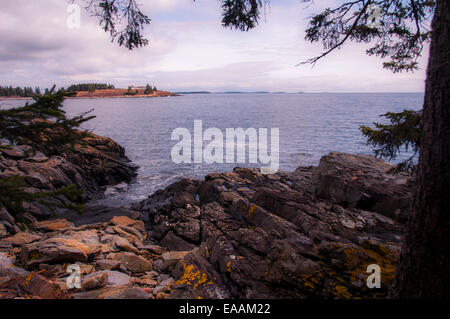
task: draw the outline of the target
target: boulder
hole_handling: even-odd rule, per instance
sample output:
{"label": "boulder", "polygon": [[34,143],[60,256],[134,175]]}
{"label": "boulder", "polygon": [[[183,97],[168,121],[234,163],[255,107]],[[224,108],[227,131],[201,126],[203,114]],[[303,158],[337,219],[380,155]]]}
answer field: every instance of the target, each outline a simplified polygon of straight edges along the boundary
{"label": "boulder", "polygon": [[56,283],[44,277],[39,274],[34,273],[30,273],[24,280],[19,283],[23,290],[30,295],[44,299],[60,299],[65,297],[65,294],[61,290],[60,286]]}
{"label": "boulder", "polygon": [[395,175],[388,172],[395,166],[391,164],[371,156],[365,155],[354,155],[335,152],[321,158],[319,165],[313,176],[312,185],[312,189],[316,195],[329,199],[338,204],[344,207],[354,207],[369,211],[377,212],[391,218],[404,222],[407,220],[410,205],[412,201],[413,179],[408,175],[403,173]]}
{"label": "boulder", "polygon": [[162,254],[162,261],[163,259],[165,265],[168,267],[174,266],[188,254],[192,252],[193,251],[170,251]]}
{"label": "boulder", "polygon": [[112,270],[116,269],[120,267],[120,262],[106,259],[103,259],[96,261],[96,266],[101,269],[106,270]]}
{"label": "boulder", "polygon": [[123,208],[111,207],[100,205],[89,206],[89,204],[85,209],[82,215],[74,211],[66,211],[59,215],[60,217],[65,219],[71,222],[76,226],[88,225],[88,224],[109,222],[113,218],[117,216],[126,216],[131,218],[129,219],[136,219],[140,216],[139,212],[134,211]]}
{"label": "boulder", "polygon": [[159,255],[161,255],[167,250],[162,247],[157,245],[141,245],[143,246],[138,246],[138,249],[141,250],[146,250],[150,252]]}
{"label": "boulder", "polygon": [[116,249],[120,249],[134,253],[138,253],[138,249],[134,246],[125,238],[116,235],[106,234],[101,238],[101,242],[110,244],[111,245],[115,246]]}
{"label": "boulder", "polygon": [[137,230],[145,234],[145,230],[143,222],[139,220],[135,220],[130,218],[126,216],[115,216],[110,220],[110,224],[111,223],[118,226],[128,226]]}
{"label": "boulder", "polygon": [[24,232],[20,232],[10,237],[4,238],[2,241],[10,243],[15,246],[21,246],[25,244],[28,244],[35,241],[40,240],[41,236],[34,234]]}
{"label": "boulder", "polygon": [[167,247],[167,249],[171,250],[180,251],[191,250],[195,248],[195,245],[192,244],[188,242],[182,238],[176,235],[171,231],[169,232],[168,232],[164,238],[160,241],[162,246]]}
{"label": "boulder", "polygon": [[103,272],[96,272],[98,273],[93,273],[83,278],[82,282],[81,283],[81,289],[84,291],[99,289],[107,285],[108,283],[108,274]]}
{"label": "boulder", "polygon": [[[406,176],[391,176],[386,172],[392,165],[380,162],[373,157],[357,156],[351,160],[346,154],[331,153],[328,157],[340,159],[335,161],[322,160],[321,168],[301,167],[291,173],[281,171],[271,175],[264,175],[253,169],[235,168],[233,172],[208,174],[203,181],[183,179],[152,195],[132,208],[141,212],[150,239],[169,250],[161,255],[164,268],[157,259],[153,266],[164,271],[168,270],[176,281],[170,293],[169,298],[370,298],[386,296],[388,286],[393,279],[403,237],[403,224],[395,211],[405,209],[401,200],[394,209],[381,194],[396,194],[400,196],[411,194]],[[361,185],[355,186],[355,190],[362,189],[367,192],[346,200],[339,200],[338,195],[347,196],[337,183],[336,194],[327,195],[326,190],[335,191],[333,187],[321,187],[326,176],[336,174],[346,178],[344,183],[349,191],[353,184],[365,179],[362,172],[367,172],[369,176]],[[382,270],[382,288],[374,292],[365,285],[367,266],[372,263],[379,264]],[[358,197],[366,194],[376,199],[376,205],[366,205]],[[157,295],[170,292],[159,284],[153,292]],[[383,190],[376,183],[378,179],[384,179]],[[357,179],[352,173],[359,174]]]}
{"label": "boulder", "polygon": [[70,222],[65,219],[54,219],[56,220],[52,220],[37,222],[33,225],[35,229],[42,231],[46,231],[48,232],[62,230],[68,228],[74,227],[74,224]]}
{"label": "boulder", "polygon": [[78,261],[83,262],[87,261],[89,257],[99,252],[100,248],[100,243],[95,232],[91,231],[83,231],[79,232],[68,232],[67,234],[28,244],[23,245],[21,248],[21,263],[28,269],[34,268],[41,264],[74,263]]}
{"label": "boulder", "polygon": [[108,259],[117,261],[129,271],[135,273],[141,273],[153,270],[152,269],[152,261],[148,260],[143,257],[130,252],[121,252],[117,253],[112,253],[108,255]]}
{"label": "boulder", "polygon": [[130,276],[121,272],[115,271],[105,270],[107,271],[101,272],[107,275],[107,285],[110,286],[124,286],[129,285],[131,278]]}

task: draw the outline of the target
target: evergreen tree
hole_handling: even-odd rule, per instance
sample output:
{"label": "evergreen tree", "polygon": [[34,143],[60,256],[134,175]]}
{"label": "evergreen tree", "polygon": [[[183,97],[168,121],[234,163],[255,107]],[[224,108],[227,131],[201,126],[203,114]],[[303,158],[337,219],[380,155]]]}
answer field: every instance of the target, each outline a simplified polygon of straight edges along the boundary
{"label": "evergreen tree", "polygon": [[34,94],[33,89],[30,87],[17,87],[13,88],[12,86],[6,87],[0,86],[0,96],[11,96],[28,97],[32,97]]}
{"label": "evergreen tree", "polygon": [[93,89],[93,90],[97,90],[114,89],[114,85],[110,84],[100,83],[81,83],[79,84],[74,84],[70,85],[67,89],[68,92],[89,91]]}
{"label": "evergreen tree", "polygon": [[55,154],[69,143],[73,143],[81,137],[80,133],[76,130],[81,124],[93,118],[84,116],[90,112],[82,114],[70,119],[66,118],[64,110],[61,109],[64,98],[74,94],[60,90],[55,93],[55,86],[44,95],[33,95],[34,103],[26,105],[22,107],[4,110],[0,110],[0,138],[8,140],[12,144],[30,144],[48,154],[49,150],[53,150]]}
{"label": "evergreen tree", "polygon": [[[149,45],[149,41],[142,34],[143,27],[150,23],[151,19],[140,10],[140,6],[136,2],[136,0],[128,0],[124,1],[120,0],[111,0],[107,1],[99,0],[92,0],[86,8],[92,15],[99,17],[99,23],[104,31],[110,33],[112,41],[117,40],[117,42],[120,46],[124,46],[130,50],[140,47]],[[122,29],[121,21],[125,21],[125,25]],[[118,31],[117,27],[121,27]]]}
{"label": "evergreen tree", "polygon": [[24,96],[24,90],[20,87],[16,87],[14,95],[17,96],[22,96],[20,97]]}
{"label": "evergreen tree", "polygon": [[422,111],[403,110],[405,111],[397,113],[391,112],[381,115],[390,120],[390,124],[373,123],[376,129],[362,125],[360,128],[362,132],[367,138],[367,143],[375,147],[375,156],[389,160],[394,160],[404,148],[405,151],[412,150],[414,154],[404,161],[398,164],[391,172],[396,173],[407,171],[412,173],[414,170],[414,160],[420,149],[421,123]]}
{"label": "evergreen tree", "polygon": [[137,90],[133,90],[133,87],[131,86],[129,86],[127,90],[128,91],[123,94],[126,95],[134,95],[138,94],[138,91]]}
{"label": "evergreen tree", "polygon": [[[0,139],[2,143],[6,140],[9,144],[0,146],[6,148],[14,144],[20,144],[31,145],[34,150],[39,150],[48,156],[61,154],[72,149],[75,143],[79,143],[88,133],[77,130],[81,124],[93,118],[93,116],[86,117],[87,112],[72,118],[67,118],[62,108],[62,103],[65,97],[73,94],[62,91],[55,92],[55,86],[45,95],[33,95],[34,102],[21,107],[4,110],[0,110]],[[74,202],[78,201],[82,193],[73,185],[61,188],[52,192],[27,192],[29,186],[25,177],[16,175],[0,176],[0,207],[5,207],[16,219],[20,220],[23,213],[23,203],[37,201],[46,206],[52,211],[57,207],[63,207],[81,212],[84,207],[80,204],[55,204],[54,198],[62,195]]]}
{"label": "evergreen tree", "polygon": [[147,84],[145,89],[144,94],[148,95],[153,93],[153,91],[152,87],[148,84]]}

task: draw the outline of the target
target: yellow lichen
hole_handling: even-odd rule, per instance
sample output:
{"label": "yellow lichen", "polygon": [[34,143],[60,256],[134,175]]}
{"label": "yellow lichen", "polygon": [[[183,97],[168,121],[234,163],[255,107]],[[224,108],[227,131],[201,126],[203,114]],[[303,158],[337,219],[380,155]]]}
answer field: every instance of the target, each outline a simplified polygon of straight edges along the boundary
{"label": "yellow lichen", "polygon": [[[329,261],[325,259],[321,262],[321,268],[314,272],[309,274],[296,274],[294,277],[300,289],[315,296],[322,295],[334,298],[384,298],[387,292],[387,288],[394,277],[396,264],[398,256],[398,252],[394,250],[388,245],[367,242],[359,246],[354,246],[350,244],[339,243],[330,247],[338,257],[334,257],[338,263],[336,268],[330,265]],[[371,264],[376,264],[380,266],[381,272],[381,285],[382,289],[367,289],[365,279],[368,275],[367,266]],[[354,284],[359,282],[361,286]]]}
{"label": "yellow lichen", "polygon": [[348,289],[344,286],[335,286],[332,292],[334,297],[338,299],[348,299],[352,298],[352,296],[348,291]]}
{"label": "yellow lichen", "polygon": [[246,218],[248,218],[252,217],[252,216],[254,213],[256,209],[256,206],[255,205],[251,205],[248,209],[248,214],[247,212]]}
{"label": "yellow lichen", "polygon": [[210,284],[214,283],[210,280],[209,280],[207,275],[199,270],[196,270],[196,269],[194,265],[188,265],[184,264],[183,267],[183,274],[181,278],[177,280],[175,284],[177,285],[181,285],[185,284],[191,286],[196,290],[200,285],[206,284]]}
{"label": "yellow lichen", "polygon": [[37,259],[41,256],[39,252],[40,251],[31,251],[29,255],[29,259],[32,261]]}
{"label": "yellow lichen", "polygon": [[228,261],[226,265],[226,270],[229,272],[231,272],[231,261]]}

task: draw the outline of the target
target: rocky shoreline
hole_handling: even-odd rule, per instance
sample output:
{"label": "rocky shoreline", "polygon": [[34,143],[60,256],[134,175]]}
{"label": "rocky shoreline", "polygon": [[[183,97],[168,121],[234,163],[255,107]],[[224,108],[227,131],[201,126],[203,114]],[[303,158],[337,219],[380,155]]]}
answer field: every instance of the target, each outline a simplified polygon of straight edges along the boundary
{"label": "rocky shoreline", "polygon": [[[183,179],[153,194],[130,209],[101,206],[87,207],[81,215],[69,208],[58,208],[54,212],[37,202],[25,205],[19,221],[3,207],[0,212],[0,298],[159,298],[383,298],[394,275],[412,191],[412,182],[406,174],[393,176],[387,173],[392,165],[370,156],[332,153],[322,158],[318,167],[300,167],[294,172],[279,172],[273,175],[262,175],[255,169],[235,168],[233,172],[208,174],[204,180]],[[93,196],[104,186],[133,181],[136,169],[127,159],[123,148],[110,139],[91,134],[71,151],[57,156],[48,156],[39,152],[31,152],[27,146],[17,146],[10,149],[0,149],[0,178],[13,175],[25,176],[30,191],[52,190],[74,184],[84,192],[84,201]],[[381,267],[381,289],[367,289],[367,267],[372,263]],[[67,286],[68,266],[76,264],[81,271],[81,287],[72,289]],[[57,200],[63,204],[71,201],[62,195]]]}

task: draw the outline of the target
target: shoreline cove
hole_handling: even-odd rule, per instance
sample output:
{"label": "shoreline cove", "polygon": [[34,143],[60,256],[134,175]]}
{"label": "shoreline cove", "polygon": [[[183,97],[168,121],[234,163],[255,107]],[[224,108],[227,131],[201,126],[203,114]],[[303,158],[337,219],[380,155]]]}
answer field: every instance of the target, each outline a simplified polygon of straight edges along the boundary
{"label": "shoreline cove", "polygon": [[[1,292],[8,298],[24,296],[85,299],[121,298],[156,299],[174,298],[205,299],[242,298],[254,299],[269,298],[383,298],[392,279],[403,238],[402,234],[411,196],[411,180],[407,175],[393,176],[386,173],[393,165],[366,155],[332,153],[322,158],[318,167],[300,167],[293,172],[278,171],[274,174],[262,175],[258,169],[236,168],[232,172],[208,174],[203,180],[182,179],[152,194],[129,209],[104,206],[87,207],[82,215],[68,209],[58,210],[56,216],[34,202],[26,210],[27,227],[2,208],[0,217],[4,226],[0,235],[0,274],[19,284]],[[101,179],[105,185],[134,179],[136,167],[128,163],[123,148],[108,138],[96,136],[87,139],[88,144],[76,148],[76,152],[59,157],[47,157],[43,154],[29,154],[27,148],[19,145],[11,149],[2,149],[2,165],[20,169],[48,187],[53,184],[78,182],[84,190],[96,192]],[[369,275],[366,269],[371,264],[381,265],[380,288],[373,289],[365,283]],[[67,284],[67,268],[71,265],[78,265],[80,282],[78,288]],[[100,158],[104,171],[78,175],[71,173],[90,166]],[[285,289],[286,282],[291,282],[291,288]],[[87,162],[79,158],[83,153]]]}

